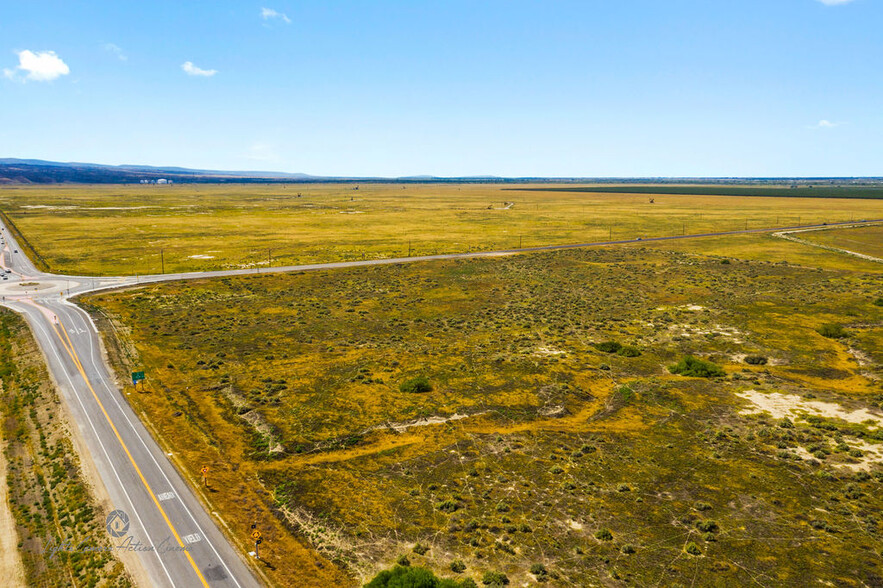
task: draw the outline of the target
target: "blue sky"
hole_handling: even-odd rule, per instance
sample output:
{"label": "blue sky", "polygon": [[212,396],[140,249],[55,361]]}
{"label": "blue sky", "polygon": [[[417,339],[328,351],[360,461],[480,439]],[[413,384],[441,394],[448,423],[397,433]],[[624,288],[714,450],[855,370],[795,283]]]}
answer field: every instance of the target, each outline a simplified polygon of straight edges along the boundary
{"label": "blue sky", "polygon": [[332,175],[677,176],[883,176],[883,0],[494,0],[386,1],[354,0],[82,2],[33,0],[0,3],[0,157],[180,166],[217,169],[272,170]]}

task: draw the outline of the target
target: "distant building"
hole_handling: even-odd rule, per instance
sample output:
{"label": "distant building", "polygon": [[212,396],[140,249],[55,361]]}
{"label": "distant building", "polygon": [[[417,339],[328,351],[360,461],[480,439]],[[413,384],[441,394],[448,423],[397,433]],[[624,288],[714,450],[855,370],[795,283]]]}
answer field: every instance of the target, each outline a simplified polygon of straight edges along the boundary
{"label": "distant building", "polygon": [[160,178],[161,179],[157,179],[156,182],[158,184],[167,184],[170,182],[166,179]]}

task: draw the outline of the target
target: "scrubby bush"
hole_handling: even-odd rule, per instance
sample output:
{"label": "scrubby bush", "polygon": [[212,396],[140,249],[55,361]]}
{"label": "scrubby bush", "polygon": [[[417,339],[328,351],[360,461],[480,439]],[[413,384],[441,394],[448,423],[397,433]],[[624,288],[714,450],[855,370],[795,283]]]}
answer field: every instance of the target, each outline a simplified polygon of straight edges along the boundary
{"label": "scrubby bush", "polygon": [[594,535],[596,539],[603,541],[610,541],[614,538],[610,530],[606,528],[603,528],[596,531],[595,535]]}
{"label": "scrubby bush", "polygon": [[397,566],[391,570],[385,570],[381,572],[364,587],[367,588],[471,588],[476,585],[469,578],[460,582],[450,579],[439,579],[429,570],[419,567],[407,567]]}
{"label": "scrubby bush", "polygon": [[446,500],[437,504],[436,507],[439,511],[450,513],[454,512],[459,509],[460,506],[459,503],[453,500]]}
{"label": "scrubby bush", "polygon": [[875,305],[879,306],[883,306],[883,297],[879,298],[877,298],[874,303]]}
{"label": "scrubby bush", "polygon": [[396,563],[400,566],[406,567],[410,566],[410,561],[407,557],[406,555],[402,554],[397,559]]}
{"label": "scrubby bush", "polygon": [[691,555],[698,556],[702,554],[702,552],[695,542],[691,541],[685,545],[684,550],[687,553]]}
{"label": "scrubby bush", "polygon": [[691,356],[686,356],[678,363],[668,368],[671,373],[689,377],[702,377],[709,378],[726,376],[724,370],[715,364],[707,361],[700,360]]}
{"label": "scrubby bush", "polygon": [[413,552],[418,554],[419,555],[423,555],[429,551],[429,547],[426,546],[418,542],[413,548]]}
{"label": "scrubby bush", "polygon": [[483,575],[482,580],[482,584],[488,586],[492,586],[496,587],[508,585],[510,581],[506,575],[502,573],[498,572],[494,572],[488,571]]}
{"label": "scrubby bush", "polygon": [[622,347],[618,352],[619,355],[625,357],[637,357],[641,355],[641,351],[637,347],[628,345]]}
{"label": "scrubby bush", "polygon": [[827,338],[834,338],[834,339],[846,337],[847,333],[841,325],[836,323],[826,323],[817,328],[817,332],[821,335]]}
{"label": "scrubby bush", "polygon": [[605,353],[617,353],[622,349],[622,345],[620,343],[612,341],[603,342],[594,344],[596,349]]}
{"label": "scrubby bush", "polygon": [[624,544],[621,548],[621,552],[626,555],[635,553],[636,552],[636,548],[631,544]]}
{"label": "scrubby bush", "polygon": [[530,573],[539,578],[544,577],[548,574],[548,571],[544,565],[540,563],[535,563],[529,568]]}
{"label": "scrubby bush", "polygon": [[749,355],[744,358],[745,363],[752,365],[766,365],[768,362],[768,358],[764,356],[758,355]]}
{"label": "scrubby bush", "polygon": [[705,533],[712,533],[718,530],[718,526],[716,522],[709,520],[701,521],[696,523],[697,529]]}
{"label": "scrubby bush", "polygon": [[431,391],[432,387],[427,377],[423,376],[419,376],[410,379],[404,382],[400,385],[400,391],[404,393],[423,393]]}
{"label": "scrubby bush", "polygon": [[464,562],[460,560],[455,560],[450,564],[450,568],[452,572],[457,573],[461,573],[466,570],[466,566]]}

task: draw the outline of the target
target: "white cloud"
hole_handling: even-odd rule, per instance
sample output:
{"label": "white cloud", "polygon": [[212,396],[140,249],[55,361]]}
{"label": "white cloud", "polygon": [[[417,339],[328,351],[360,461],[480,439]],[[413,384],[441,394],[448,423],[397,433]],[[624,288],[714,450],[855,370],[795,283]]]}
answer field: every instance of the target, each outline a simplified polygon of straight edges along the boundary
{"label": "white cloud", "polygon": [[818,0],[822,3],[826,5],[831,6],[846,4],[851,2],[854,0]]}
{"label": "white cloud", "polygon": [[806,128],[813,129],[831,129],[842,125],[843,123],[838,122],[834,122],[824,119],[819,121],[815,125],[811,125]]}
{"label": "white cloud", "polygon": [[210,77],[215,75],[218,71],[213,69],[209,70],[202,69],[196,66],[192,62],[188,61],[181,65],[182,70],[189,75],[192,76]]}
{"label": "white cloud", "polygon": [[[33,52],[28,49],[17,52],[20,64],[14,69],[5,68],[3,72],[4,76],[14,80],[18,79],[36,81],[51,81],[70,73],[70,69],[54,51],[47,51]],[[23,79],[19,75],[25,71]]]}
{"label": "white cloud", "polygon": [[128,57],[127,56],[120,47],[113,43],[106,43],[102,46],[104,50],[116,56],[119,60],[123,61],[127,61]]}
{"label": "white cloud", "polygon": [[283,21],[288,24],[292,23],[290,19],[286,14],[278,12],[276,10],[269,8],[261,8],[261,16],[263,20],[279,19]]}

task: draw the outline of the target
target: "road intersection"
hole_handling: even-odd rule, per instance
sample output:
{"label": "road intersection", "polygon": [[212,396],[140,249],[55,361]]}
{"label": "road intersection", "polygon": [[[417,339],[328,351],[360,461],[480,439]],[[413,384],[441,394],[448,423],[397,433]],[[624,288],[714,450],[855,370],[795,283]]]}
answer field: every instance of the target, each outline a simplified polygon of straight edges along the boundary
{"label": "road intersection", "polygon": [[[505,256],[533,252],[755,233],[765,233],[822,226],[787,227],[567,245],[460,254],[452,254],[278,267],[143,276],[97,277],[69,276],[40,272],[20,249],[7,227],[0,223],[2,273],[8,277],[0,282],[0,303],[24,316],[46,358],[47,364],[89,453],[81,458],[92,460],[113,505],[126,516],[127,533],[113,541],[129,541],[153,586],[174,587],[208,586],[222,588],[260,586],[253,568],[220,530],[218,518],[209,513],[128,404],[102,354],[98,331],[88,314],[69,299],[82,293],[167,281],[265,273],[291,272],[418,262],[425,261]],[[832,224],[823,226],[852,226],[883,222],[879,220]],[[245,529],[240,530],[243,540],[250,531]],[[117,514],[113,524],[121,524]]]}

